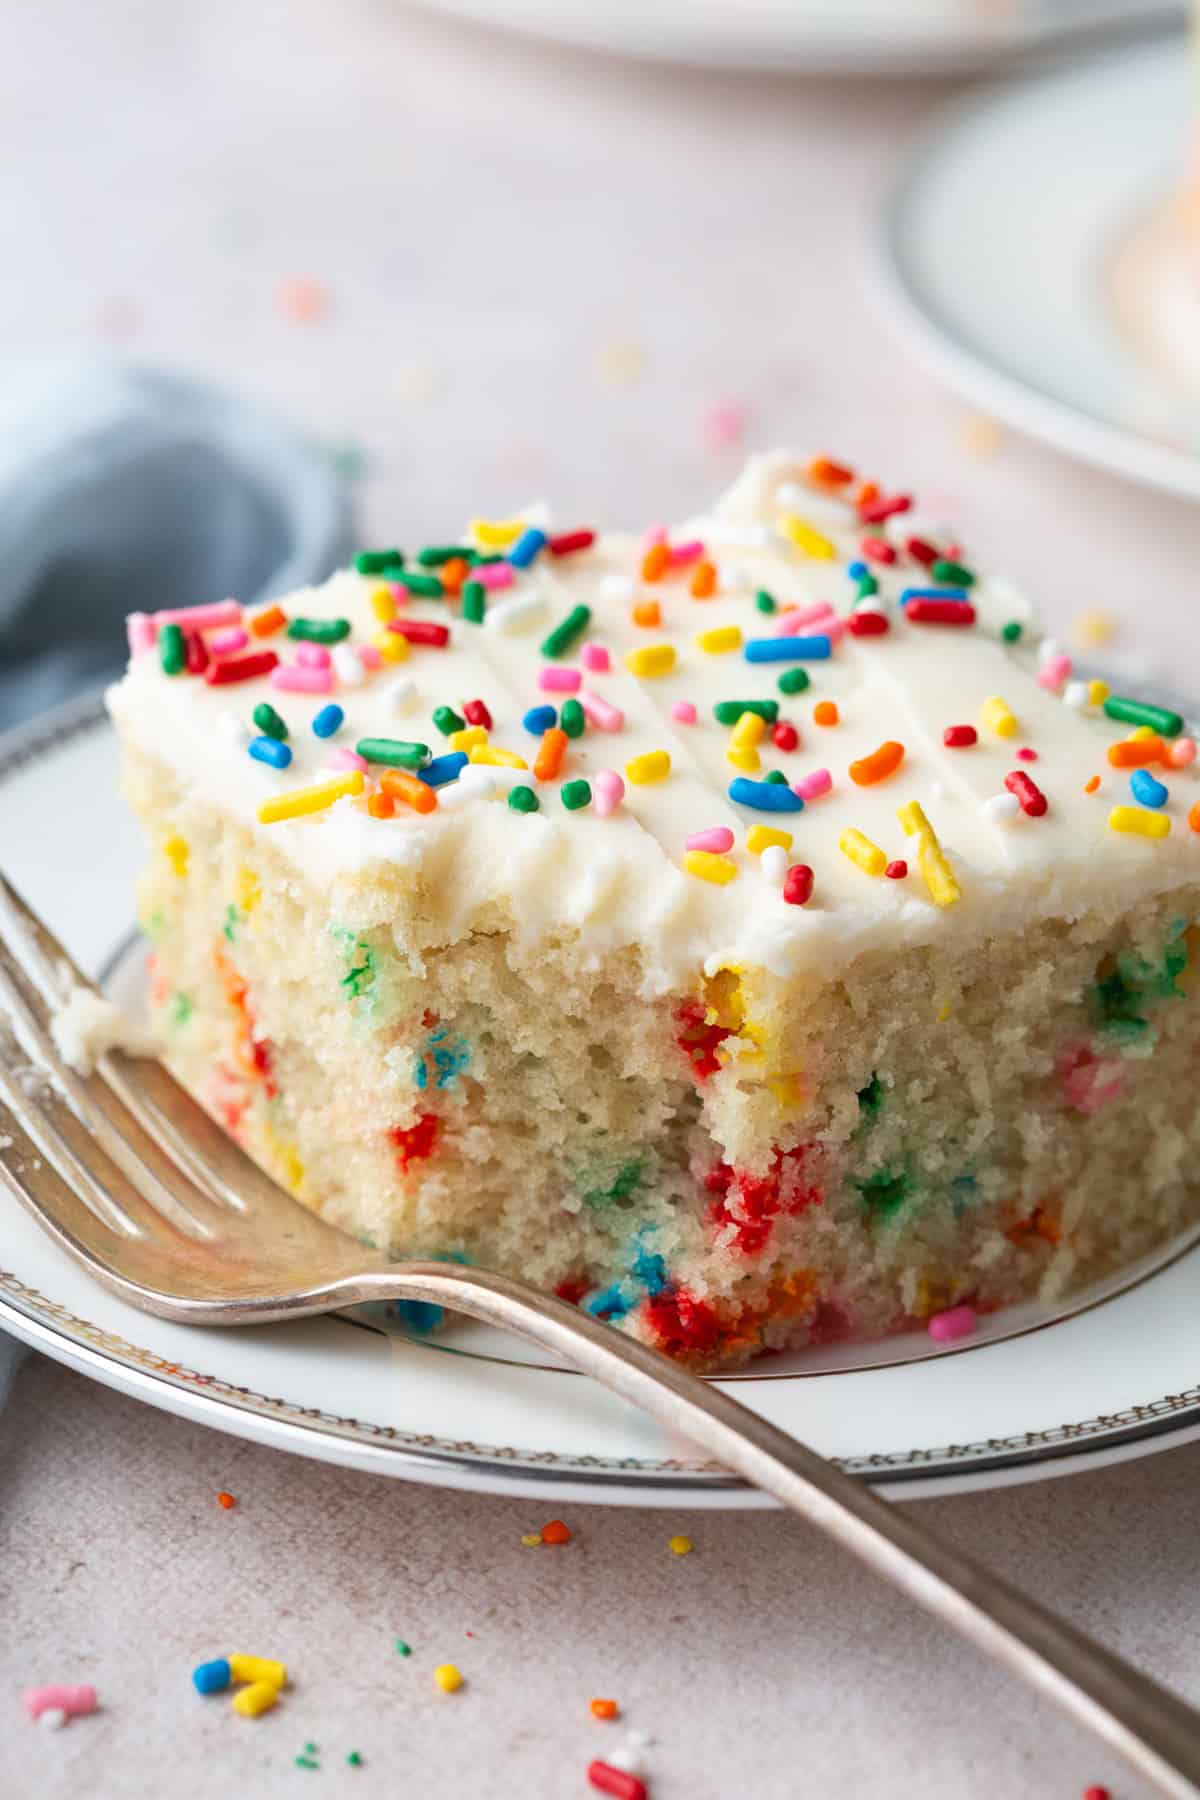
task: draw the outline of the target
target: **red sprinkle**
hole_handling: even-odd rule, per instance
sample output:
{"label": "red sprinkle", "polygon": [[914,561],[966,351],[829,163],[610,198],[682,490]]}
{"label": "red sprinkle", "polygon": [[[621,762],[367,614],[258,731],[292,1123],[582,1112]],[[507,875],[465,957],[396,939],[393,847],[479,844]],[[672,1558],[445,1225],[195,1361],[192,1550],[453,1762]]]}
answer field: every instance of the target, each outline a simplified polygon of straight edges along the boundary
{"label": "red sprinkle", "polygon": [[915,598],[910,600],[904,610],[906,617],[913,622],[959,626],[969,626],[974,624],[976,616],[974,607],[968,602]]}
{"label": "red sprinkle", "polygon": [[589,529],[580,529],[550,537],[547,542],[547,548],[554,555],[564,555],[591,547],[595,540],[595,532]]}
{"label": "red sprinkle", "polygon": [[977,728],[968,724],[947,726],[943,734],[943,742],[945,747],[956,748],[970,747],[976,744],[978,740]]}
{"label": "red sprinkle", "polygon": [[487,730],[492,729],[493,721],[490,712],[485,703],[479,698],[466,703],[464,707],[464,715],[469,724],[482,727]]}
{"label": "red sprinkle", "polygon": [[220,1491],[217,1495],[217,1500],[219,1505],[226,1510],[234,1508],[237,1504],[236,1498],[230,1493],[226,1491]]}
{"label": "red sprinkle", "polygon": [[1032,747],[1023,747],[1018,749],[1015,753],[1017,760],[1025,762],[1033,762],[1038,760],[1038,753]]}
{"label": "red sprinkle", "polygon": [[798,732],[792,724],[786,721],[780,720],[775,723],[772,730],[772,740],[775,746],[782,751],[792,751],[797,747],[799,740]]}
{"label": "red sprinkle", "polygon": [[887,634],[890,629],[890,622],[885,614],[868,608],[851,614],[847,622],[850,633],[854,636],[874,636]]}
{"label": "red sprinkle", "polygon": [[906,861],[902,859],[890,861],[885,867],[884,874],[888,879],[899,880],[906,878],[908,873],[908,866]]}
{"label": "red sprinkle", "polygon": [[814,883],[814,873],[811,867],[803,864],[796,864],[789,868],[785,877],[783,888],[783,899],[788,903],[802,906],[806,904],[811,897]]}
{"label": "red sprinkle", "polygon": [[939,559],[940,554],[936,547],[932,546],[926,541],[914,536],[906,540],[905,549],[910,557],[927,567]]}
{"label": "red sprinkle", "polygon": [[861,540],[860,548],[863,555],[875,561],[888,565],[896,563],[896,549],[884,539],[868,535]]}
{"label": "red sprinkle", "polygon": [[399,619],[388,622],[387,629],[403,637],[411,643],[415,643],[443,647],[448,643],[450,634],[447,626],[428,621],[409,619]]}
{"label": "red sprinkle", "polygon": [[880,498],[860,506],[859,513],[863,523],[879,523],[896,514],[907,512],[911,506],[911,495],[898,495],[890,499]]}
{"label": "red sprinkle", "polygon": [[571,1541],[572,1533],[563,1521],[555,1519],[549,1522],[541,1528],[540,1534],[543,1544],[565,1544]]}
{"label": "red sprinkle", "polygon": [[192,630],[185,630],[184,635],[186,666],[188,672],[194,675],[202,674],[210,661],[209,653],[200,633]]}
{"label": "red sprinkle", "polygon": [[210,685],[224,685],[237,683],[269,673],[278,663],[278,656],[272,649],[210,662],[204,673],[204,681]]}
{"label": "red sprinkle", "polygon": [[1042,816],[1048,811],[1048,803],[1046,797],[1027,774],[1019,770],[1008,773],[1004,779],[1004,786],[1008,791],[1016,796],[1023,811],[1031,817]]}
{"label": "red sprinkle", "polygon": [[594,1760],[588,1766],[587,1779],[593,1787],[620,1800],[647,1800],[647,1790],[644,1783],[640,1778],[599,1760]]}
{"label": "red sprinkle", "polygon": [[1091,1786],[1084,1793],[1083,1800],[1111,1800],[1110,1790],[1101,1786]]}

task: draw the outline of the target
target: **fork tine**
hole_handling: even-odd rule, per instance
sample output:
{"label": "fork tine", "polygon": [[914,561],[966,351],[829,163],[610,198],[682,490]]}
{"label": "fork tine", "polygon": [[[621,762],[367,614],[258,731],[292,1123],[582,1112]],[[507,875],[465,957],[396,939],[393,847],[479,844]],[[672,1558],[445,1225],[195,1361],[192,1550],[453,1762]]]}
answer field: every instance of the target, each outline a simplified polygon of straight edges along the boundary
{"label": "fork tine", "polygon": [[127,1239],[137,1234],[135,1224],[122,1213],[98,1185],[90,1181],[78,1187],[67,1182],[24,1128],[25,1111],[12,1108],[0,1093],[0,1181],[61,1240],[107,1259],[112,1235]]}

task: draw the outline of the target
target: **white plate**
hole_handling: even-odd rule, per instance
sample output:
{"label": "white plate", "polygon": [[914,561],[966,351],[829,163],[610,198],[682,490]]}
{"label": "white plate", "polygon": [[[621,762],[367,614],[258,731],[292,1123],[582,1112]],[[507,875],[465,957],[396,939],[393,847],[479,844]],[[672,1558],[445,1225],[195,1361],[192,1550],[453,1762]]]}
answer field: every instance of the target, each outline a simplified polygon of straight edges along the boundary
{"label": "white plate", "polygon": [[468,0],[421,0],[427,10],[584,49],[694,66],[799,73],[909,75],[978,70],[1074,44],[1102,32],[1138,30],[1181,17],[1180,0],[1030,0],[1014,6],[992,6],[984,0],[650,0]]}
{"label": "white plate", "polygon": [[1154,44],[1101,56],[1006,86],[960,105],[924,140],[903,170],[884,214],[875,260],[879,293],[888,318],[921,361],[982,409],[1084,460],[1186,497],[1200,497],[1200,394],[1169,378],[1118,322],[1115,267],[1120,248],[1171,192],[1183,170],[1192,128],[1190,65],[1185,39],[1173,36]]}
{"label": "white plate", "polygon": [[[43,1351],[133,1396],[225,1430],[315,1457],[443,1485],[571,1500],[728,1507],[768,1503],[707,1465],[623,1403],[498,1333],[463,1325],[434,1343],[385,1333],[355,1316],[233,1332],[176,1326],[145,1316],[109,1295],[48,1240],[10,1197],[0,1193],[0,1323]],[[1196,1319],[1200,1314],[1200,1257],[1181,1243],[1123,1278],[1076,1296],[1068,1315],[1025,1306],[990,1318],[970,1346],[938,1353],[924,1335],[772,1359],[729,1381],[745,1403],[895,1494],[916,1495],[1020,1481],[1137,1455],[1200,1435]],[[117,991],[136,997],[142,958],[130,935],[130,896],[141,845],[116,791],[117,745],[96,701],[90,700],[0,740],[0,856],[8,873],[84,964],[100,971],[123,940],[114,966]]]}

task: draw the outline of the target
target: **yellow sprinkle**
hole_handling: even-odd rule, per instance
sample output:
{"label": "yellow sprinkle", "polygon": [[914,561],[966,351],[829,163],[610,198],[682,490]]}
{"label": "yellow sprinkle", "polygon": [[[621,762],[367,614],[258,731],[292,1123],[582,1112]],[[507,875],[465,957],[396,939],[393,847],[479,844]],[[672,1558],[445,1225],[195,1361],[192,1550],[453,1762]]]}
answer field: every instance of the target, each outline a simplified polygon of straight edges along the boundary
{"label": "yellow sprinkle", "polygon": [[752,854],[759,854],[769,846],[780,846],[786,851],[790,850],[793,842],[793,835],[786,831],[761,824],[755,824],[748,829],[746,837],[746,847]]}
{"label": "yellow sprinkle", "polygon": [[240,910],[248,915],[255,909],[261,898],[261,888],[257,875],[249,868],[243,865],[238,870],[235,878],[234,889],[235,903]]}
{"label": "yellow sprinkle", "polygon": [[1108,697],[1111,691],[1107,683],[1099,679],[1094,679],[1088,682],[1088,701],[1091,706],[1101,706]]}
{"label": "yellow sprinkle", "polygon": [[287,1686],[288,1674],[286,1665],[279,1661],[235,1654],[227,1658],[233,1680],[240,1682],[267,1682],[279,1688]]}
{"label": "yellow sprinkle", "polygon": [[938,1022],[944,1022],[951,1016],[952,1010],[952,1003],[948,1000],[943,1002],[936,1014],[936,1018]]}
{"label": "yellow sprinkle", "polygon": [[683,860],[687,872],[715,885],[726,885],[735,878],[738,872],[737,865],[724,855],[702,851],[687,851]]}
{"label": "yellow sprinkle", "polygon": [[692,1539],[684,1535],[675,1535],[669,1541],[669,1547],[672,1553],[678,1556],[688,1555],[693,1549]]}
{"label": "yellow sprinkle", "polygon": [[645,785],[660,782],[670,774],[671,760],[668,751],[659,749],[641,754],[631,759],[625,766],[625,773],[628,780],[637,785]]}
{"label": "yellow sprinkle", "polygon": [[187,842],[177,834],[171,834],[163,843],[163,850],[176,876],[181,878],[187,876],[189,859],[189,848]]}
{"label": "yellow sprinkle", "polygon": [[1148,725],[1138,725],[1129,734],[1129,741],[1152,739],[1159,735],[1154,729]]}
{"label": "yellow sprinkle", "polygon": [[1108,822],[1110,828],[1117,832],[1155,839],[1165,838],[1170,833],[1171,819],[1163,812],[1123,805],[1115,807],[1110,811]]}
{"label": "yellow sprinkle", "polygon": [[355,769],[341,776],[266,800],[259,807],[257,816],[260,823],[268,824],[317,812],[325,809],[344,796],[361,794],[365,785],[362,771]]}
{"label": "yellow sprinkle", "polygon": [[451,734],[449,743],[452,750],[469,752],[478,746],[488,742],[488,733],[485,727],[478,726],[469,726]]}
{"label": "yellow sprinkle", "polygon": [[936,906],[943,907],[954,904],[961,899],[961,891],[935,832],[919,803],[914,800],[898,808],[897,817],[906,835],[918,835],[917,866]]}
{"label": "yellow sprinkle", "polygon": [[924,834],[934,836],[932,828],[920,804],[914,800],[898,808],[897,817],[905,835]]}
{"label": "yellow sprinkle", "polygon": [[478,545],[489,550],[503,550],[513,544],[525,529],[523,520],[490,521],[476,518],[470,522],[469,533]]}
{"label": "yellow sprinkle", "polygon": [[888,860],[883,850],[869,840],[857,829],[851,828],[843,831],[838,839],[839,850],[868,875],[875,876],[882,875]]}
{"label": "yellow sprinkle", "polygon": [[371,641],[385,663],[399,663],[407,660],[410,652],[408,641],[403,635],[385,629],[375,635]]}
{"label": "yellow sprinkle", "polygon": [[524,1547],[540,1547],[543,1541],[540,1533],[523,1534],[520,1541]]}
{"label": "yellow sprinkle", "polygon": [[434,1680],[444,1693],[453,1693],[463,1686],[463,1676],[455,1665],[449,1663],[434,1668]]}
{"label": "yellow sprinkle", "polygon": [[529,767],[528,762],[516,753],[485,743],[473,746],[469,752],[469,759],[471,763],[525,770]]}
{"label": "yellow sprinkle", "polygon": [[298,1194],[304,1184],[305,1166],[294,1146],[289,1145],[284,1147],[282,1154],[282,1166],[283,1184],[294,1194]]}
{"label": "yellow sprinkle", "polygon": [[242,1716],[255,1717],[274,1707],[278,1701],[279,1689],[275,1684],[265,1681],[259,1681],[241,1689],[232,1699],[233,1710]]}
{"label": "yellow sprinkle", "polygon": [[707,630],[696,634],[695,642],[700,649],[709,654],[719,654],[738,649],[742,642],[742,633],[738,626],[732,625]]}
{"label": "yellow sprinkle", "polygon": [[731,744],[726,749],[726,759],[735,767],[743,772],[750,773],[758,771],[761,766],[761,758],[754,747]]}
{"label": "yellow sprinkle", "polygon": [[806,1097],[804,1077],[799,1072],[766,1077],[765,1084],[779,1104],[784,1106],[799,1105]]}
{"label": "yellow sprinkle", "polygon": [[391,587],[386,584],[380,584],[373,589],[369,597],[372,611],[377,620],[385,624],[394,618],[397,610],[396,599]]}
{"label": "yellow sprinkle", "polygon": [[999,697],[994,696],[985,700],[979,714],[981,726],[997,735],[1006,738],[1014,736],[1018,729],[1018,722],[1005,701]]}
{"label": "yellow sprinkle", "polygon": [[641,647],[627,652],[624,659],[626,668],[636,676],[647,678],[661,677],[671,672],[675,666],[676,654],[674,646],[670,644],[658,644]]}
{"label": "yellow sprinkle", "polygon": [[1076,616],[1072,623],[1071,630],[1073,642],[1081,648],[1096,648],[1108,643],[1116,633],[1118,623],[1112,616],[1097,610],[1088,610]]}
{"label": "yellow sprinkle", "polygon": [[740,715],[731,732],[731,742],[737,746],[754,746],[761,742],[766,732],[766,722],[757,712],[747,711]]}
{"label": "yellow sprinkle", "polygon": [[836,555],[836,548],[832,542],[812,526],[794,514],[786,513],[779,518],[779,528],[795,547],[811,557],[823,560],[833,560]]}

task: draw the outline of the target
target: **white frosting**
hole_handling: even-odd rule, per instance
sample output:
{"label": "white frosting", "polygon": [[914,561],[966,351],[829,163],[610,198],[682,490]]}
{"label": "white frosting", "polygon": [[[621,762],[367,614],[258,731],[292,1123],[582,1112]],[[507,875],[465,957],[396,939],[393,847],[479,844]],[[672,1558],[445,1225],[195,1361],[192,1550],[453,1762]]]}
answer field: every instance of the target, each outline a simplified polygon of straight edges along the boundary
{"label": "white frosting", "polygon": [[[885,636],[842,636],[829,660],[805,663],[812,685],[792,698],[777,689],[787,662],[748,663],[742,649],[710,656],[695,645],[696,633],[737,624],[744,640],[776,636],[781,618],[756,610],[755,589],[766,588],[780,606],[828,601],[845,618],[857,592],[845,569],[868,533],[851,507],[823,492],[805,504],[804,462],[779,453],[755,459],[713,512],[679,529],[672,542],[702,537],[722,576],[716,597],[694,599],[687,568],[649,586],[640,579],[641,541],[612,535],[580,554],[542,557],[490,600],[484,627],[463,622],[457,602],[412,600],[400,616],[450,624],[448,648],[413,646],[409,660],[325,696],[280,692],[263,679],[225,687],[164,673],[154,651],[139,656],[108,697],[113,716],[132,743],[171,766],[190,789],[265,835],[318,886],[386,865],[420,885],[422,914],[449,943],[504,906],[525,941],[575,926],[588,958],[635,945],[642,953],[647,993],[694,986],[700,968],[758,964],[783,977],[828,975],[862,952],[938,940],[965,942],[1045,916],[1074,917],[1099,901],[1111,908],[1200,877],[1200,841],[1185,819],[1199,788],[1192,770],[1154,769],[1169,788],[1170,837],[1154,841],[1109,830],[1109,809],[1132,802],[1127,772],[1108,765],[1105,748],[1130,730],[1037,685],[1035,656],[1002,643],[998,628],[1024,610],[1008,585],[977,572],[975,629],[911,624],[896,601],[902,588],[931,586],[927,570],[901,552],[895,566],[871,565],[891,628]],[[593,610],[584,639],[609,647],[611,671],[583,670],[583,686],[624,712],[624,727],[571,740],[558,782],[488,767],[426,816],[398,806],[394,819],[376,820],[349,798],[320,814],[264,826],[256,821],[261,800],[328,777],[330,751],[369,736],[419,738],[438,756],[450,749],[429,717],[436,706],[483,699],[492,715],[491,743],[534,760],[539,742],[521,726],[526,710],[567,697],[538,690],[542,669],[579,666],[579,644],[552,664],[538,650],[545,631],[581,601]],[[834,788],[793,815],[750,811],[730,801],[729,729],[712,716],[718,700],[770,697],[801,735],[793,753],[761,743],[762,771],[781,769],[791,782],[827,766]],[[559,796],[563,779],[590,777],[657,748],[670,752],[671,775],[653,786],[631,784],[615,814],[565,810]],[[348,572],[282,603],[290,616],[349,618],[357,643],[379,633],[368,599],[378,580]],[[747,829],[758,822],[793,833],[789,861],[809,864],[816,874],[810,903],[792,906],[744,847]],[[896,809],[914,799],[924,807],[962,891],[958,904],[937,908],[917,870],[916,841],[902,833]],[[263,698],[287,721],[294,762],[279,774],[250,759],[242,735],[221,726],[231,714],[245,723]],[[719,888],[682,869],[686,838],[721,824],[733,828],[738,878]],[[905,881],[867,876],[837,846],[852,827],[911,869]],[[838,548],[835,561],[798,553],[778,529],[781,488],[790,506]],[[854,786],[847,767],[891,738],[906,747],[899,772],[875,786]],[[1042,818],[992,804],[1010,771],[1025,769],[1050,803]],[[626,650],[672,642],[677,666],[668,677],[638,679],[623,664]],[[984,701],[1000,695],[1019,721],[1018,735],[1004,740],[979,724]],[[310,720],[332,699],[347,715],[334,740],[317,739]],[[521,816],[505,803],[514,779],[538,788],[541,811]],[[970,749],[946,749],[941,736],[949,724],[975,724],[980,740]],[[634,624],[630,598],[660,601],[661,627]],[[837,702],[840,724],[816,727],[812,710],[820,699]],[[676,723],[670,709],[677,700],[695,703],[697,723]],[[280,634],[269,645],[290,662],[297,649]],[[1036,749],[1035,763],[1016,759],[1019,746]]]}

